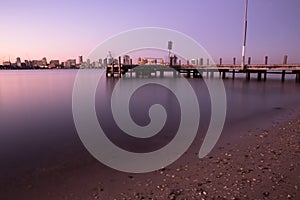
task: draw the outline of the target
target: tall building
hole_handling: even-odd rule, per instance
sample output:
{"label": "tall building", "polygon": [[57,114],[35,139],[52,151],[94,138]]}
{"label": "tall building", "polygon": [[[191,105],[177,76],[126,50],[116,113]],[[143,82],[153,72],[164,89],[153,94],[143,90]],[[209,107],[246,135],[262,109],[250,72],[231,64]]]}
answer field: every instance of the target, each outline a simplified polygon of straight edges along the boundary
{"label": "tall building", "polygon": [[83,62],[83,56],[79,56],[79,64],[82,64]]}
{"label": "tall building", "polygon": [[9,61],[3,61],[2,65],[5,67],[11,67],[11,62]]}
{"label": "tall building", "polygon": [[91,63],[90,59],[87,59],[87,67],[90,68],[91,67]]}
{"label": "tall building", "polygon": [[48,67],[51,68],[57,68],[59,65],[59,60],[51,60]]}
{"label": "tall building", "polygon": [[64,68],[76,68],[76,59],[68,59],[68,60],[64,62]]}
{"label": "tall building", "polygon": [[31,61],[27,60],[24,61],[25,63],[26,68],[32,68],[33,66]]}
{"label": "tall building", "polygon": [[107,67],[108,63],[108,59],[106,57],[103,61],[103,66],[106,67]]}
{"label": "tall building", "polygon": [[40,66],[39,63],[39,61],[37,60],[32,60],[32,66],[35,68]]}
{"label": "tall building", "polygon": [[124,55],[123,58],[123,64],[128,65],[130,65],[130,56],[128,55]]}
{"label": "tall building", "polygon": [[20,68],[22,67],[21,59],[22,58],[18,57],[16,59],[16,66]]}
{"label": "tall building", "polygon": [[99,67],[103,67],[103,60],[101,59],[99,59]]}
{"label": "tall building", "polygon": [[111,57],[109,58],[108,59],[108,65],[112,65],[114,63],[114,59]]}
{"label": "tall building", "polygon": [[46,67],[47,65],[47,60],[45,56],[44,59],[43,57],[41,61],[42,67]]}

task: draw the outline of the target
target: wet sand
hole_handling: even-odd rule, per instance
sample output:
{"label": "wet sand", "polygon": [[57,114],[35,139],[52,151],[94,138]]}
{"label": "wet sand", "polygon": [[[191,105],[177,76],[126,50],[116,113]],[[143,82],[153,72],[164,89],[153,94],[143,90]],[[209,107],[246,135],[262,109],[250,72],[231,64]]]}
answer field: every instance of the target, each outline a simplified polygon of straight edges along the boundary
{"label": "wet sand", "polygon": [[111,169],[98,162],[85,151],[80,152],[77,156],[55,166],[38,168],[1,186],[0,193],[1,198],[6,200],[15,199],[73,199],[151,199],[300,199],[300,110],[297,110],[290,119],[274,122],[271,129],[250,129],[234,140],[230,139],[217,146],[205,159],[197,159],[197,147],[192,147],[177,161],[171,165],[158,171],[144,174],[131,174],[119,172]]}

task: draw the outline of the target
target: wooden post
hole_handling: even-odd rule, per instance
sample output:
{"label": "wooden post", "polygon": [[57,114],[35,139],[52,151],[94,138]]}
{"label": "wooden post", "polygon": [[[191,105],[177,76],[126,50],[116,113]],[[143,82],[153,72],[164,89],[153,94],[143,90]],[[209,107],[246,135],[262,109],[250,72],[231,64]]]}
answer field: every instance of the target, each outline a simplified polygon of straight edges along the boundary
{"label": "wooden post", "polygon": [[258,71],[257,78],[258,81],[262,80],[261,79],[261,71]]}
{"label": "wooden post", "polygon": [[236,65],[236,57],[233,57],[233,65]]}
{"label": "wooden post", "polygon": [[288,58],[286,54],[284,57],[283,64],[286,65],[287,63],[287,58]]}
{"label": "wooden post", "polygon": [[[264,81],[266,81],[267,77],[267,70],[265,70],[263,71],[264,75]],[[268,65],[268,56],[265,56],[265,65]]]}
{"label": "wooden post", "polygon": [[196,73],[197,70],[193,70],[193,78],[195,78],[197,76]]}
{"label": "wooden post", "polygon": [[282,70],[282,74],[281,81],[284,82],[285,81],[285,77],[286,71],[284,70]]}
{"label": "wooden post", "polygon": [[248,57],[248,65],[252,64],[251,63],[251,57]]}
{"label": "wooden post", "polygon": [[296,83],[300,83],[300,70],[297,70],[296,73]]}
{"label": "wooden post", "polygon": [[121,66],[121,56],[118,57],[119,66]]}
{"label": "wooden post", "polygon": [[121,76],[122,72],[121,74],[122,69],[121,58],[121,56],[119,56],[119,69],[118,67],[119,71],[119,77],[121,77]]}
{"label": "wooden post", "polygon": [[265,70],[264,73],[264,81],[266,81],[267,77],[267,70]]}
{"label": "wooden post", "polygon": [[226,77],[226,73],[225,69],[222,73],[222,79],[225,79]]}
{"label": "wooden post", "polygon": [[246,80],[249,81],[250,79],[250,72],[251,71],[247,70],[246,75]]}
{"label": "wooden post", "polygon": [[265,65],[269,64],[268,63],[268,56],[265,56]]}
{"label": "wooden post", "polygon": [[[286,71],[284,70],[283,69],[282,74],[281,81],[284,82],[285,81],[285,77]],[[283,64],[286,65],[287,63],[287,55],[284,56]]]}

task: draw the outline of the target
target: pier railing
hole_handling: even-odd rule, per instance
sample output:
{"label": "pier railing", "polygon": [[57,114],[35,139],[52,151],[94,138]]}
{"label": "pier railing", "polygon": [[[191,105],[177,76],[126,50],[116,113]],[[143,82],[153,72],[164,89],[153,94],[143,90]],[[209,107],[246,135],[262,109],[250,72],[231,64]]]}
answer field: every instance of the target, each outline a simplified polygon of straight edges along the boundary
{"label": "pier railing", "polygon": [[263,75],[263,79],[265,82],[267,78],[267,74],[281,74],[281,81],[285,81],[286,74],[295,74],[295,78],[296,82],[300,83],[300,64],[287,64],[287,56],[284,57],[283,64],[268,64],[268,57],[265,57],[265,64],[251,64],[251,58],[248,59],[248,63],[245,67],[245,69],[242,69],[241,66],[236,64],[236,58],[233,59],[233,64],[223,64],[221,58],[219,64],[198,65],[182,64],[157,65],[153,65],[149,64],[145,65],[129,64],[123,64],[119,62],[120,64],[111,65],[106,68],[106,77],[120,77],[126,74],[130,74],[130,77],[152,76],[152,75],[156,76],[163,77],[165,72],[173,72],[173,76],[177,77],[181,75],[185,75],[189,78],[202,78],[204,73],[206,73],[206,77],[214,77],[215,73],[219,73],[219,75],[224,79],[228,73],[232,74],[232,78],[234,79],[236,73],[240,73],[245,74],[246,80],[250,80],[252,74],[257,74],[257,80],[261,80]]}

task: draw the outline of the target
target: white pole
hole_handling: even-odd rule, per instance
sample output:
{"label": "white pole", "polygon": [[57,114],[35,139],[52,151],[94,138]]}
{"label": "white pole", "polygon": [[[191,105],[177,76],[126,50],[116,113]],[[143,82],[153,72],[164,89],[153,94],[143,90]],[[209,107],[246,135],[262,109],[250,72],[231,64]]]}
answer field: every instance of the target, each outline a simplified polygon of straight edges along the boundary
{"label": "white pole", "polygon": [[245,69],[245,58],[246,42],[247,26],[247,16],[248,4],[248,0],[246,0],[245,10],[244,17],[244,32],[243,39],[242,54],[242,62],[241,66],[244,71]]}

